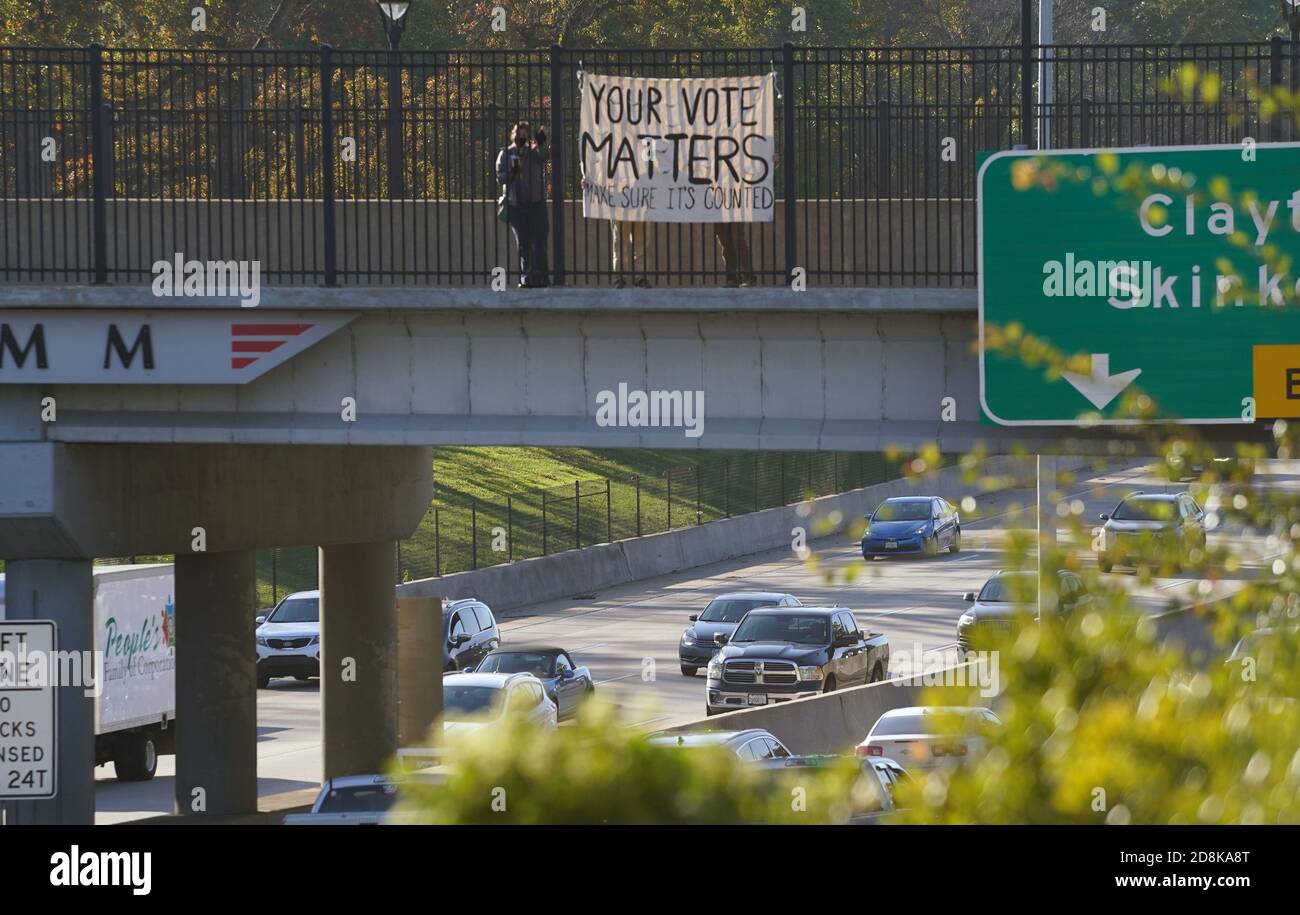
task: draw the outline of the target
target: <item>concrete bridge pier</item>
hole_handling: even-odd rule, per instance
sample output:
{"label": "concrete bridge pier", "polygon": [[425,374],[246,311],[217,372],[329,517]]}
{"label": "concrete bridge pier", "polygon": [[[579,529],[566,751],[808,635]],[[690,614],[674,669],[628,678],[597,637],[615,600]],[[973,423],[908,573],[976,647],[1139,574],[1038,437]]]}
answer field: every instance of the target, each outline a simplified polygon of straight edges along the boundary
{"label": "concrete bridge pier", "polygon": [[319,551],[320,612],[322,641],[321,672],[321,702],[324,778],[383,772],[397,748],[397,618],[395,541],[324,546]]}
{"label": "concrete bridge pier", "polygon": [[[56,651],[90,652],[93,648],[93,597],[92,562],[88,559],[27,559],[6,563],[4,615],[7,620],[53,620],[56,625]],[[50,800],[5,801],[7,824],[94,824],[94,701],[82,684],[68,684],[57,687],[57,762],[52,772],[58,793]]]}
{"label": "concrete bridge pier", "polygon": [[[6,559],[6,618],[55,620],[60,650],[91,650],[94,646],[92,557],[169,554],[176,556],[176,810],[200,817],[256,811],[255,549],[316,543],[321,548],[323,741],[326,776],[381,771],[397,747],[396,539],[411,535],[423,516],[432,494],[432,453],[423,446],[216,445],[204,444],[73,444],[40,440],[24,423],[5,428],[11,414],[0,413],[0,556]],[[58,796],[53,800],[27,801],[7,807],[9,822],[91,823],[94,816],[94,704],[79,686],[60,690]]]}
{"label": "concrete bridge pier", "polygon": [[183,609],[176,626],[176,767],[175,792],[177,813],[197,816],[253,813],[257,811],[256,700],[256,664],[253,617],[256,606],[255,552],[249,549],[229,552],[179,555],[175,559],[176,606]]}

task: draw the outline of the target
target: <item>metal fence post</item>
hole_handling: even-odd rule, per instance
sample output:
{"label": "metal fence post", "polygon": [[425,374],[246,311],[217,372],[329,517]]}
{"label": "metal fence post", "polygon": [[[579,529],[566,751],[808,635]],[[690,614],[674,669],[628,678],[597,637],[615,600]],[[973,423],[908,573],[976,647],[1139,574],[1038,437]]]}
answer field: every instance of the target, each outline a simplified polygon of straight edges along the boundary
{"label": "metal fence post", "polygon": [[607,531],[606,542],[613,542],[612,533],[612,499],[611,482],[608,476],[605,481],[606,485],[607,519]]}
{"label": "metal fence post", "polygon": [[[1269,69],[1270,91],[1274,90],[1283,84],[1282,45],[1282,37],[1274,35],[1269,42],[1270,64]],[[1281,129],[1281,112],[1276,112],[1269,125],[1270,139],[1275,140],[1280,139]]]}
{"label": "metal fence post", "polygon": [[667,486],[667,530],[672,530],[672,477],[670,471],[666,471],[665,475]]}
{"label": "metal fence post", "polygon": [[723,462],[723,483],[724,505],[724,517],[730,518],[729,499],[729,463],[730,459],[726,458]]}
{"label": "metal fence post", "polygon": [[396,577],[398,582],[403,582],[402,571],[402,559],[401,542],[400,539],[396,541]]}
{"label": "metal fence post", "polygon": [[788,40],[783,46],[783,123],[782,162],[784,183],[784,246],[786,286],[794,282],[794,271],[797,266],[797,208],[796,164],[795,145],[796,141],[794,75],[794,44]]}
{"label": "metal fence post", "polygon": [[512,497],[507,495],[507,543],[508,561],[513,563],[513,520]]}
{"label": "metal fence post", "polygon": [[543,547],[542,556],[548,555],[548,528],[547,505],[547,492],[544,488],[542,491],[542,533]]}
{"label": "metal fence post", "polygon": [[877,152],[878,174],[877,198],[881,200],[888,199],[890,191],[890,169],[891,161],[890,148],[892,140],[891,131],[891,102],[887,99],[877,100]]}
{"label": "metal fence post", "polygon": [[1033,7],[1033,0],[1022,0],[1020,57],[1021,85],[1021,143],[1028,149],[1034,148],[1034,84]]}
{"label": "metal fence post", "polygon": [[780,452],[779,469],[780,476],[779,483],[779,494],[778,505],[786,505],[786,492],[784,484],[786,477],[786,461],[785,452]]}
{"label": "metal fence post", "polygon": [[696,503],[695,512],[697,525],[702,523],[701,472],[701,464],[695,464],[696,490]]}
{"label": "metal fence post", "polygon": [[580,481],[574,480],[574,497],[575,507],[574,511],[575,531],[575,549],[581,549],[581,526],[580,503],[581,494]]}
{"label": "metal fence post", "polygon": [[636,517],[636,534],[638,538],[642,536],[641,492],[641,481],[640,474],[634,475],[635,489]]}
{"label": "metal fence post", "polygon": [[300,104],[294,111],[294,151],[295,173],[295,193],[298,199],[305,199],[307,195],[306,172],[305,126],[307,110],[305,105]]}
{"label": "metal fence post", "polygon": [[1085,97],[1081,99],[1080,108],[1080,146],[1083,148],[1091,148],[1092,144],[1092,98]]}
{"label": "metal fence post", "polygon": [[112,153],[109,138],[105,137],[103,85],[103,46],[97,42],[90,46],[90,108],[92,160],[92,233],[93,283],[104,285],[107,281],[107,235],[106,214],[107,176]]}
{"label": "metal fence post", "polygon": [[550,122],[552,177],[551,200],[552,284],[565,285],[565,222],[564,217],[565,171],[564,113],[562,83],[562,67],[563,47],[555,43],[550,50]]}
{"label": "metal fence post", "polygon": [[471,547],[472,551],[471,568],[477,570],[477,502],[474,498],[471,503]]}
{"label": "metal fence post", "polygon": [[760,469],[759,452],[754,452],[752,459],[753,469],[752,478],[753,500],[753,511],[759,511],[759,477]]}
{"label": "metal fence post", "polygon": [[441,577],[440,548],[440,509],[435,508],[435,577]]}
{"label": "metal fence post", "polygon": [[335,211],[334,139],[332,84],[332,47],[326,43],[320,47],[320,82],[322,149],[322,230],[324,283],[328,286],[337,285],[337,263]]}
{"label": "metal fence post", "polygon": [[387,163],[389,199],[398,200],[405,197],[402,135],[401,68],[399,52],[394,48],[389,51],[387,115],[388,149]]}
{"label": "metal fence post", "polygon": [[278,604],[278,547],[271,548],[271,566],[272,588],[272,605]]}

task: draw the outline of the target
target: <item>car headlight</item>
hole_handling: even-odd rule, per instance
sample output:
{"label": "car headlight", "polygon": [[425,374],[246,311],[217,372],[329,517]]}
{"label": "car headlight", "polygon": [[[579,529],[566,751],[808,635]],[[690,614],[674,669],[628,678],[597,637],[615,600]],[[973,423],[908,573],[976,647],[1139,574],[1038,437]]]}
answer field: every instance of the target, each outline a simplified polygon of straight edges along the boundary
{"label": "car headlight", "polygon": [[256,644],[260,646],[267,647],[267,642],[266,638],[258,636],[256,639]]}
{"label": "car headlight", "polygon": [[312,645],[319,644],[321,636],[317,635],[312,637],[309,643]]}
{"label": "car headlight", "polygon": [[818,681],[823,679],[821,667],[815,666],[800,666],[798,669],[798,678],[802,681]]}
{"label": "car headlight", "polygon": [[959,617],[958,626],[960,628],[965,628],[974,624],[974,616],[968,613],[964,613]]}
{"label": "car headlight", "polygon": [[714,656],[707,665],[706,674],[708,678],[716,679],[720,679],[722,674],[722,660],[720,656]]}
{"label": "car headlight", "polygon": [[692,630],[688,630],[682,635],[681,643],[686,646],[692,646],[695,642],[695,634]]}

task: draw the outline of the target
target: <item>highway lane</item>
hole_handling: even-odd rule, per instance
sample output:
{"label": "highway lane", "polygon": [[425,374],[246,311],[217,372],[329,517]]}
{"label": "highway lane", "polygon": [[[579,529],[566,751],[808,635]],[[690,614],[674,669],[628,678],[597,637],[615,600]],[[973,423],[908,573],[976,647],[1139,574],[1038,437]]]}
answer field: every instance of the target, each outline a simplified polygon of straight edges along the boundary
{"label": "highway lane", "polygon": [[[975,496],[974,510],[964,511],[965,547],[958,555],[945,554],[930,560],[902,559],[864,563],[856,545],[833,537],[812,542],[815,566],[782,549],[610,589],[587,597],[550,601],[500,615],[505,643],[540,642],[561,645],[592,670],[598,690],[622,705],[632,725],[655,729],[695,719],[703,714],[704,673],[688,679],[679,673],[676,648],[690,614],[699,612],[711,597],[735,589],[789,590],[807,604],[836,603],[853,608],[862,627],[887,634],[894,653],[946,651],[954,646],[956,622],[965,606],[963,591],[976,590],[1003,563],[999,545],[1007,530],[1034,526],[1033,490],[1021,489]],[[268,795],[320,783],[319,685],[280,679],[258,694],[259,794]],[[171,811],[173,757],[165,757],[153,782],[129,785],[112,782],[112,766],[97,769],[97,822],[116,821]],[[1094,475],[1064,487],[1061,502],[1089,519],[1111,509],[1123,494],[1134,489],[1153,491],[1184,488],[1155,479],[1145,468],[1133,466]],[[1195,578],[1159,579],[1139,589],[1134,576],[1119,576],[1155,613],[1175,602],[1211,599],[1240,585],[1239,581],[1223,582],[1213,594],[1199,594]],[[1279,486],[1295,486],[1291,468],[1278,468]],[[895,663],[892,675],[908,674],[905,664]],[[845,581],[850,569],[858,572],[854,581]]]}

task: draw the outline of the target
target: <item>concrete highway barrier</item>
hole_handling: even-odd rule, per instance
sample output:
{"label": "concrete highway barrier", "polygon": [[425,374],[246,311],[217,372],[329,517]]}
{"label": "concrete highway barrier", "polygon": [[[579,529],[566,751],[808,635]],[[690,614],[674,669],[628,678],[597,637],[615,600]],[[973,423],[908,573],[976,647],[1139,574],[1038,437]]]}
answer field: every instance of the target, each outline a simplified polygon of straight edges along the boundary
{"label": "concrete highway barrier", "polygon": [[[795,754],[832,754],[851,753],[854,745],[862,741],[880,716],[891,709],[926,704],[921,698],[925,688],[920,677],[896,679],[842,690],[809,698],[732,712],[701,719],[658,732],[671,735],[695,732],[757,728],[766,729],[778,738]],[[926,675],[945,682],[961,682],[960,677],[974,677],[973,664],[963,664]],[[988,699],[977,699],[978,704],[987,705]]]}
{"label": "concrete highway barrier", "polygon": [[[990,456],[976,467],[981,481],[991,481],[991,488],[966,482],[962,466],[952,466],[843,493],[661,533],[402,584],[398,588],[398,597],[478,598],[499,611],[597,591],[638,580],[651,578],[791,545],[794,527],[804,527],[809,538],[838,535],[888,497],[928,493],[957,502],[964,496],[1033,484],[1036,472],[1033,456]],[[1059,458],[1061,472],[1079,470],[1086,458]]]}

